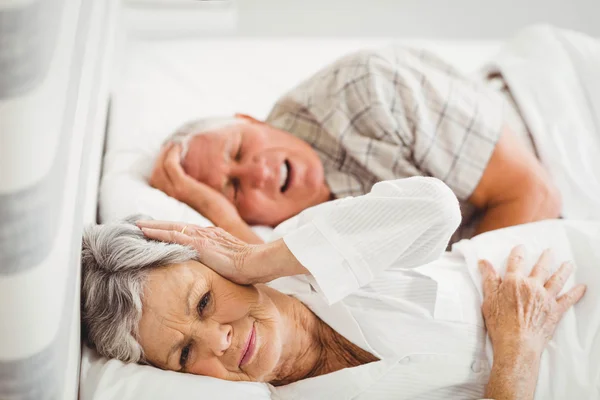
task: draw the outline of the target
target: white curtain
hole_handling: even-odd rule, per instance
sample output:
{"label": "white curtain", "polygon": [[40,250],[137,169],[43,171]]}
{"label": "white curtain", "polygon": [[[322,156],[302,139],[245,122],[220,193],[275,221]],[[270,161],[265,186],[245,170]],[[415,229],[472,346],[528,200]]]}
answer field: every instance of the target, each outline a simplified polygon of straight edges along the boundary
{"label": "white curtain", "polygon": [[0,0],[0,399],[76,399],[79,362],[79,262],[81,231],[84,220],[91,219],[84,212],[95,200],[94,185],[88,185],[97,175],[100,154],[97,136],[102,137],[102,123],[105,119],[108,94],[106,72],[111,39],[110,28],[116,1],[74,0]]}

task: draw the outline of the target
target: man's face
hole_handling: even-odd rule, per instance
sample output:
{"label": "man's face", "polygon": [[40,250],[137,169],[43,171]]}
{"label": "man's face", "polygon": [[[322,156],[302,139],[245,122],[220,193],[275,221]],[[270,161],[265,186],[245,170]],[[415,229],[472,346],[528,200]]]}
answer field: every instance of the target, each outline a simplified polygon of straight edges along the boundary
{"label": "man's face", "polygon": [[315,151],[306,143],[290,134],[258,121],[243,119],[238,123],[189,138],[188,150],[182,163],[184,169],[188,175],[220,192],[236,206],[241,217],[250,224],[274,226],[307,208],[326,201],[330,199],[330,191],[325,182],[323,166]]}

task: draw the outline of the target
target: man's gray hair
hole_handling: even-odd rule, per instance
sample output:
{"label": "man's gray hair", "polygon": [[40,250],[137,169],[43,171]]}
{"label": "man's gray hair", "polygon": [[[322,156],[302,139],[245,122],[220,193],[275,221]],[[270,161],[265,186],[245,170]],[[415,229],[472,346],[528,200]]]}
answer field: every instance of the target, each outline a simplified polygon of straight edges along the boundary
{"label": "man's gray hair", "polygon": [[182,145],[181,160],[183,160],[188,150],[189,139],[195,136],[237,124],[246,122],[245,119],[233,116],[228,116],[224,117],[206,117],[188,122],[181,126],[165,140],[164,144],[170,143],[172,142]]}
{"label": "man's gray hair", "polygon": [[147,239],[136,225],[135,221],[150,218],[143,216],[132,216],[121,222],[102,225],[89,226],[84,230],[81,256],[82,274],[82,330],[85,341],[102,355],[111,358],[116,358],[125,362],[145,362],[142,348],[138,341],[138,326],[142,313],[142,301],[144,286],[150,271],[160,267],[197,259],[196,251],[185,246],[160,242]]}

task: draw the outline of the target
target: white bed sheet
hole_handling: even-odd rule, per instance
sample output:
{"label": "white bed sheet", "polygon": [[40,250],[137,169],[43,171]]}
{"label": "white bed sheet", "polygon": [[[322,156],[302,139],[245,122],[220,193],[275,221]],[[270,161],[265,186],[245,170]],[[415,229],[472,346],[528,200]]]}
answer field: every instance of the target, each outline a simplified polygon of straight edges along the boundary
{"label": "white bed sheet", "polygon": [[[133,42],[121,49],[117,66],[100,192],[99,219],[103,222],[122,218],[133,213],[144,213],[158,219],[176,220],[205,225],[209,222],[189,207],[148,186],[146,182],[161,143],[182,122],[202,116],[232,114],[239,111],[263,119],[280,95],[327,63],[346,53],[360,48],[384,45],[393,41],[385,39],[273,39]],[[173,374],[135,365],[126,366],[115,360],[109,362],[84,348],[81,375],[81,400],[118,398],[123,400],[143,398],[184,398],[198,392],[202,398],[216,398],[208,394],[217,391],[219,398],[233,398],[222,392],[223,387],[204,377],[187,377],[174,384]],[[473,71],[496,53],[500,44],[493,42],[447,42],[412,41],[404,43],[410,46],[427,48],[437,53],[464,71]],[[256,384],[245,398],[268,398],[267,386]],[[231,383],[234,399],[241,388]],[[269,239],[270,229],[259,231],[265,239]]]}

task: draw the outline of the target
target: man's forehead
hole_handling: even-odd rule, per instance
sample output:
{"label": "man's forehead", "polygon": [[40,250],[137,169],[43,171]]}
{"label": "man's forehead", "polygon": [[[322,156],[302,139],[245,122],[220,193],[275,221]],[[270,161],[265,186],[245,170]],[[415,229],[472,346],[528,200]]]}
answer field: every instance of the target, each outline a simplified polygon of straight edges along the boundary
{"label": "man's forehead", "polygon": [[191,134],[173,142],[181,144],[181,161],[183,162],[189,153],[192,146],[194,153],[200,152],[207,156],[216,151],[222,150],[225,146],[227,142],[228,136],[225,132],[215,131],[217,132],[205,132],[197,134]]}

